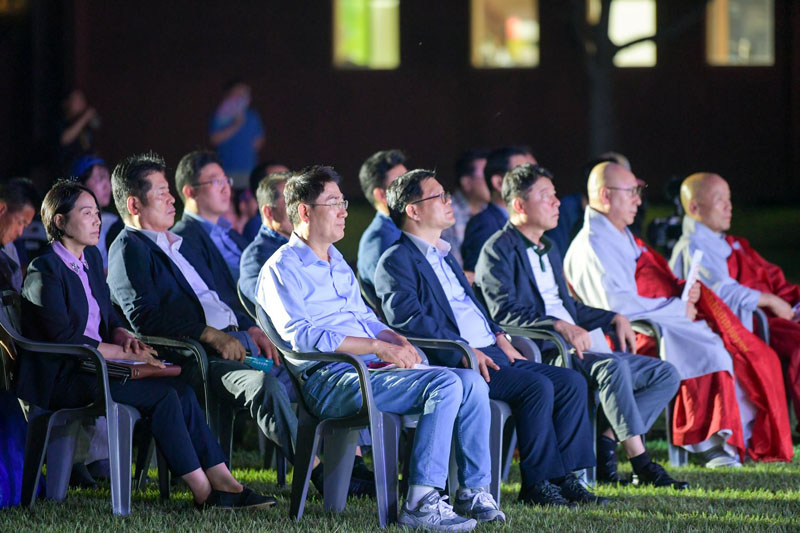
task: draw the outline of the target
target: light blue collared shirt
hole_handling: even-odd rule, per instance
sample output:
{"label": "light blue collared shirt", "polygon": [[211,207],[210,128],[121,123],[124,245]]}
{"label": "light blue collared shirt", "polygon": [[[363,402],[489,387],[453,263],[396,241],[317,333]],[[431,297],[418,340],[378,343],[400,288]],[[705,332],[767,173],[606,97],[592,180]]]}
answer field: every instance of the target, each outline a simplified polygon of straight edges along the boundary
{"label": "light blue collared shirt", "polygon": [[[337,249],[332,244],[328,251],[329,261],[321,260],[302,239],[293,233],[288,243],[277,250],[261,269],[256,288],[256,300],[266,311],[277,331],[297,352],[331,352],[336,350],[347,336],[366,338],[374,338],[382,331],[387,328],[366,305],[361,297],[358,283],[352,270]],[[300,372],[314,363],[287,358],[296,372]]]}
{"label": "light blue collared shirt", "polygon": [[234,280],[238,282],[240,271],[240,262],[242,251],[234,240],[230,237],[229,233],[232,228],[232,224],[225,217],[220,216],[216,224],[213,223],[199,215],[187,210],[184,214],[201,223],[202,227],[206,230],[215,246],[222,256],[225,261]]}
{"label": "light blue collared shirt", "polygon": [[450,244],[440,238],[435,247],[417,236],[404,232],[421,251],[432,268],[447,298],[459,329],[460,336],[466,340],[471,347],[482,348],[496,344],[496,339],[486,319],[461,285],[453,270],[445,260],[450,251]]}

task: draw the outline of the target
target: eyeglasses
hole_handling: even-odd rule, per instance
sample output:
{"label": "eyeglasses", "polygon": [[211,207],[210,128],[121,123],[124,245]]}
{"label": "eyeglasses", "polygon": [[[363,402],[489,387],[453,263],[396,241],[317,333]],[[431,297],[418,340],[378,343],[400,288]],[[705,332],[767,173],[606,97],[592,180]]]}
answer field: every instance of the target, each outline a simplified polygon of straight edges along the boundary
{"label": "eyeglasses", "polygon": [[213,185],[216,187],[220,188],[220,189],[224,187],[226,183],[231,187],[233,186],[233,179],[228,177],[224,177],[208,181],[196,183],[194,186],[197,187],[205,185]]}
{"label": "eyeglasses", "polygon": [[641,196],[645,189],[648,187],[647,184],[639,185],[631,187],[624,188],[618,187],[606,186],[606,189],[613,190],[626,191],[631,196]]}
{"label": "eyeglasses", "polygon": [[342,209],[346,210],[348,208],[349,202],[348,200],[341,200],[341,201],[329,203],[312,203],[307,205],[314,206],[321,206],[328,207],[341,210]]}
{"label": "eyeglasses", "polygon": [[434,199],[440,199],[441,203],[446,204],[450,201],[452,195],[448,192],[444,191],[437,195],[424,198],[409,202],[409,205],[415,204],[426,201]]}

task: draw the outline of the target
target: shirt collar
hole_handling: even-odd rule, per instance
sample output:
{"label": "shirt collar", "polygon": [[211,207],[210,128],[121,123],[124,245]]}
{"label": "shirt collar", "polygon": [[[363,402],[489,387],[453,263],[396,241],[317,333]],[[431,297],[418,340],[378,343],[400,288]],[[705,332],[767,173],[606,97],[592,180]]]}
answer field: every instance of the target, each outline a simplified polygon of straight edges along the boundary
{"label": "shirt collar", "polygon": [[288,239],[284,236],[271,228],[267,227],[266,225],[262,224],[260,231],[264,237],[268,237],[281,242],[284,243],[288,242]]}
{"label": "shirt collar", "polygon": [[185,210],[184,213],[185,216],[200,223],[208,233],[209,233],[217,227],[227,233],[232,227],[232,223],[223,216],[218,217],[216,224],[201,216],[191,211]]}
{"label": "shirt collar", "polygon": [[126,227],[130,230],[142,233],[159,246],[165,245],[168,246],[177,245],[179,248],[183,239],[178,235],[168,230],[163,232],[158,232],[141,228],[137,228],[132,226],[126,225]]}
{"label": "shirt collar", "polygon": [[[288,242],[289,245],[295,252],[305,267],[315,263],[320,263],[327,264],[327,262],[320,259],[308,245],[297,234],[293,232]],[[331,267],[332,266],[344,260],[342,254],[331,244],[328,249],[328,253]]]}
{"label": "shirt collar", "polygon": [[53,250],[71,269],[77,273],[81,271],[82,267],[88,270],[89,266],[84,253],[82,253],[80,258],[76,258],[60,241],[53,241]]}
{"label": "shirt collar", "polygon": [[552,248],[553,242],[543,235],[540,238],[540,242],[538,245],[529,239],[512,224],[512,226],[523,242],[526,248],[531,250],[538,256],[540,267],[542,271],[546,271],[546,266],[544,262],[544,258]]}
{"label": "shirt collar", "polygon": [[423,254],[427,256],[431,252],[439,254],[437,256],[444,258],[451,252],[451,245],[446,241],[440,238],[438,240],[435,246],[420,238],[410,233],[404,231],[403,233],[412,241]]}

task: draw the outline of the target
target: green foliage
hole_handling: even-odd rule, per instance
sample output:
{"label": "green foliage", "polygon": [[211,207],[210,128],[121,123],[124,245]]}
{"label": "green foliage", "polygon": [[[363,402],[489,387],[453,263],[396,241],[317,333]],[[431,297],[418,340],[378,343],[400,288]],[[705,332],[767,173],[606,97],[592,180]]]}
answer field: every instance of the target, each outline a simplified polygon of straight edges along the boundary
{"label": "green foliage", "polygon": [[[647,533],[658,531],[800,531],[800,458],[792,463],[748,464],[741,469],[727,470],[708,470],[696,465],[669,469],[675,477],[689,481],[693,488],[681,493],[666,489],[601,487],[598,492],[613,499],[612,503],[604,509],[554,510],[529,507],[516,503],[519,480],[518,468],[513,468],[509,483],[504,484],[501,504],[510,519],[505,526],[490,527],[494,530],[523,531],[605,531]],[[276,491],[275,472],[258,469],[261,460],[255,452],[242,452],[234,457],[235,475],[247,485],[278,497],[278,508],[264,512],[195,512],[191,505],[191,494],[183,487],[176,488],[170,501],[160,502],[155,482],[146,491],[134,493],[132,514],[127,517],[112,517],[108,485],[98,490],[72,490],[63,503],[39,501],[31,512],[18,508],[0,510],[0,532],[47,531],[135,531],[139,533],[154,531],[262,532],[327,531],[345,532],[374,531],[377,527],[377,517],[373,500],[352,498],[342,514],[325,513],[313,489],[303,518],[298,524],[288,518],[289,487]],[[651,441],[648,447],[657,460],[666,464],[666,446],[664,442]],[[629,463],[622,461],[620,467],[626,474],[630,472]],[[795,446],[795,455],[800,454],[800,446]]]}

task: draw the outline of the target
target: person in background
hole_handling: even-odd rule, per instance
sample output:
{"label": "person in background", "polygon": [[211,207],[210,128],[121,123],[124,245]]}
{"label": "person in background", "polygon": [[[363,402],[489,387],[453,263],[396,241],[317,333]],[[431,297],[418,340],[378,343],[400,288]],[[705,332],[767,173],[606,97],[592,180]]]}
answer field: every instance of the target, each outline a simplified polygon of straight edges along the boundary
{"label": "person in background", "polygon": [[101,125],[101,120],[95,108],[89,105],[85,94],[81,89],[73,88],[66,92],[61,103],[63,117],[60,125],[58,142],[60,167],[63,171],[69,170],[69,164],[81,155],[93,152],[95,148],[95,133]]}
{"label": "person in background", "polygon": [[442,233],[442,239],[448,242],[451,246],[451,252],[457,261],[463,265],[460,249],[464,239],[464,234],[469,218],[484,210],[490,200],[490,194],[483,173],[489,151],[485,149],[470,149],[465,151],[460,155],[455,164],[456,190],[452,196],[452,208],[456,223]]}
{"label": "person in background", "polygon": [[[257,190],[262,180],[266,177],[273,173],[288,172],[289,168],[283,164],[273,160],[269,160],[256,166],[251,172],[249,178],[249,189],[253,196],[258,200]],[[242,232],[244,239],[249,243],[253,242],[260,230],[262,223],[262,218],[258,210],[246,224]]]}
{"label": "person in background", "polygon": [[[97,246],[103,260],[104,270],[108,270],[108,246],[113,240],[121,228],[119,216],[106,210],[111,203],[111,189],[110,172],[104,160],[91,153],[78,158],[73,164],[70,175],[74,177],[78,183],[83,184],[93,192],[101,208],[101,231]],[[109,233],[112,227],[116,227],[114,232]]]}
{"label": "person in background", "polygon": [[210,122],[209,129],[210,144],[216,149],[223,167],[228,175],[232,178],[236,187],[247,187],[249,173],[256,164],[258,154],[264,144],[265,139],[263,125],[258,113],[250,107],[251,99],[251,87],[240,80],[234,80],[226,84],[223,99],[218,106]]}

